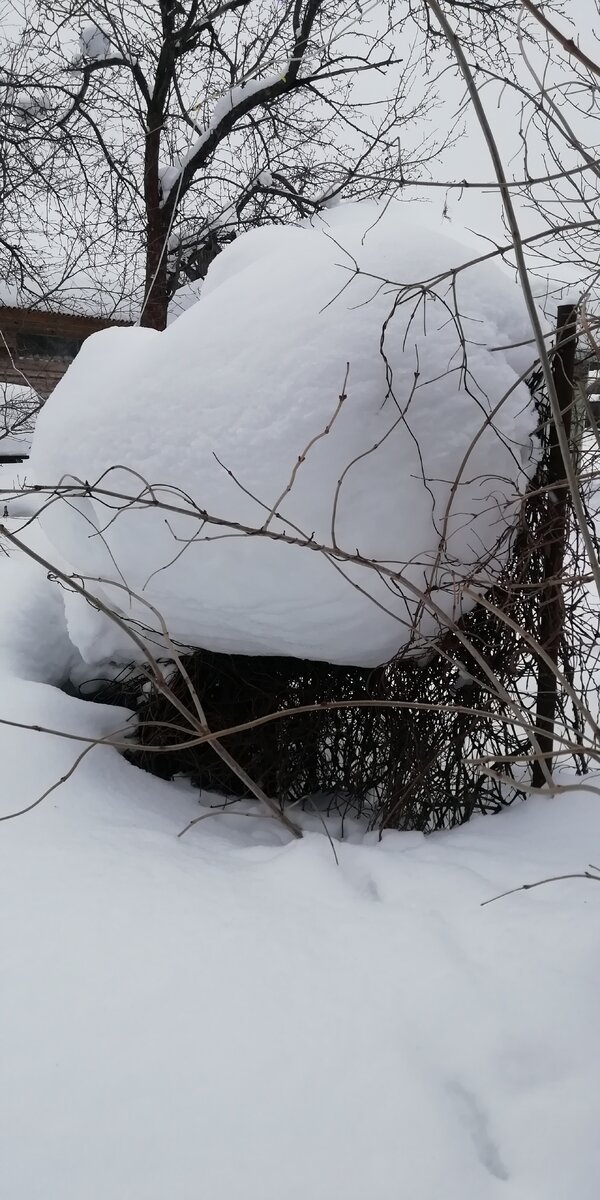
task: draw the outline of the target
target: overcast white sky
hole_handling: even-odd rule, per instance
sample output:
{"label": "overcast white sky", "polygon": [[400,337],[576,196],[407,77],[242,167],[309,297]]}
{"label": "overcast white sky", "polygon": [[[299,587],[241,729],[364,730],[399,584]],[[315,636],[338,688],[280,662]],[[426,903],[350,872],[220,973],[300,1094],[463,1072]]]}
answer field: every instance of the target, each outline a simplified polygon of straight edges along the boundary
{"label": "overcast white sky", "polygon": [[[441,226],[472,242],[475,233],[505,242],[506,238],[502,233],[502,206],[497,192],[476,190],[459,191],[423,191],[423,220],[437,228]],[[507,172],[513,178],[523,178],[523,149],[519,134],[519,100],[508,87],[502,93],[500,87],[486,86],[483,92],[488,117],[492,124]],[[481,181],[492,180],[494,176],[489,154],[473,112],[468,107],[465,114],[467,133],[445,156],[436,174],[439,179]],[[600,59],[600,20],[596,0],[568,0],[565,6],[569,19],[551,14],[562,31],[577,40],[588,53]],[[458,106],[465,92],[459,78],[447,75],[443,81],[444,104],[439,114],[440,121]],[[544,173],[542,140],[532,132],[529,140],[530,170]],[[556,49],[551,70],[555,80],[568,77],[567,57]],[[542,228],[539,217],[521,207],[524,231],[530,233]],[[589,146],[600,137],[600,122],[593,118],[579,127],[586,130]],[[530,88],[534,85],[523,63],[519,68],[519,75],[523,83]],[[568,165],[573,165],[579,160],[571,154]],[[535,64],[538,69],[544,64],[539,55]],[[513,51],[518,62],[518,46],[516,42]]]}
{"label": "overcast white sky", "polygon": [[[488,237],[504,244],[506,240],[502,226],[502,206],[497,192],[474,189],[461,192],[410,188],[405,193],[407,199],[418,202],[420,220],[426,225],[444,229],[481,250],[489,248]],[[434,178],[441,180],[493,180],[493,171],[483,137],[471,110],[465,109],[466,134],[443,158],[435,170]],[[491,121],[509,174],[520,179],[523,175],[523,154],[519,134],[518,99],[510,89],[490,84],[483,91],[488,115]],[[588,52],[600,59],[600,20],[596,0],[567,0],[564,7],[569,17],[555,16],[556,23],[570,36],[574,36]],[[448,71],[442,81],[442,104],[432,118],[439,126],[441,136],[452,123],[464,92],[462,82]],[[543,144],[539,136],[531,134],[528,147],[530,170],[544,174]],[[568,75],[567,58],[555,49],[551,71],[555,80]],[[542,225],[539,215],[522,209],[524,233],[536,232]],[[11,14],[21,6],[8,0],[0,0],[0,15],[7,31],[12,22]],[[591,118],[585,126],[589,145],[600,140],[600,123]],[[534,86],[522,62],[518,73],[528,88]],[[576,157],[569,152],[563,157],[566,164],[575,165]],[[511,49],[518,60],[517,44]],[[539,56],[535,66],[543,65]]]}

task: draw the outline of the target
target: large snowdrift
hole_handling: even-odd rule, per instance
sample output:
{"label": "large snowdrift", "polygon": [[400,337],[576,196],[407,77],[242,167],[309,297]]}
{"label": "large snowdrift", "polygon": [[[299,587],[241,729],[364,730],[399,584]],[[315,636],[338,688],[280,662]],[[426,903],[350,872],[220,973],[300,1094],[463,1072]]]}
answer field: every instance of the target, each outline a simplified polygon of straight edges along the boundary
{"label": "large snowdrift", "polygon": [[[385,833],[381,842],[346,820],[348,840],[338,841],[341,821],[330,822],[337,862],[317,815],[300,814],[307,836],[295,843],[275,821],[199,808],[197,793],[139,771],[106,746],[95,747],[72,775],[71,768],[88,743],[2,723],[7,720],[93,739],[122,728],[128,714],[61,694],[50,683],[68,669],[70,652],[60,620],[60,589],[13,556],[0,558],[0,816],[33,803],[64,776],[66,782],[24,817],[0,824],[0,1057],[3,1083],[0,1104],[1,1197],[15,1200],[438,1200],[597,1200],[599,1175],[600,1027],[598,1020],[600,886],[580,878],[555,883],[481,907],[481,902],[517,885],[580,870],[597,858],[600,833],[599,797],[575,791],[557,799],[542,797],[446,834]],[[176,832],[201,813],[209,817],[178,841]]]}
{"label": "large snowdrift", "polygon": [[[155,510],[114,512],[96,498],[50,505],[43,519],[49,538],[80,574],[123,582],[160,609],[175,639],[219,651],[284,654],[370,666],[385,660],[407,641],[417,612],[420,634],[434,633],[442,614],[456,614],[464,605],[460,584],[484,558],[484,580],[496,571],[506,549],[494,550],[515,516],[515,499],[532,469],[534,416],[527,389],[517,381],[530,353],[504,348],[529,336],[518,290],[493,264],[481,265],[435,283],[435,277],[473,257],[470,249],[415,225],[411,208],[348,203],[308,227],[266,227],[243,236],[219,256],[210,268],[200,299],[162,334],[140,328],[108,330],[89,339],[39,417],[31,464],[40,485],[71,476],[135,497],[147,483],[174,505],[192,503],[219,519],[340,548],[401,572],[398,587],[369,568],[329,554]],[[86,658],[97,653],[98,628],[84,603],[69,603],[70,633]],[[104,585],[104,594],[128,615],[154,625],[149,609]],[[420,590],[431,590],[435,611],[418,611]],[[117,639],[105,631],[105,653]],[[190,500],[164,491],[177,486]]]}

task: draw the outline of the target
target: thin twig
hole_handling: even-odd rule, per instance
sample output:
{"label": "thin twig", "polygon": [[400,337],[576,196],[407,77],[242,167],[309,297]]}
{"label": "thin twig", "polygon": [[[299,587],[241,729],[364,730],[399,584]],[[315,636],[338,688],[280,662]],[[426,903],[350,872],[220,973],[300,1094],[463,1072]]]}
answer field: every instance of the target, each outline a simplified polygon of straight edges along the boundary
{"label": "thin twig", "polygon": [[531,890],[544,885],[560,881],[574,879],[586,879],[595,881],[600,883],[600,874],[593,874],[592,871],[597,872],[598,868],[592,867],[590,863],[591,871],[576,872],[550,877],[531,883],[526,883],[517,887],[508,890],[480,903],[482,907],[513,894],[518,892]]}

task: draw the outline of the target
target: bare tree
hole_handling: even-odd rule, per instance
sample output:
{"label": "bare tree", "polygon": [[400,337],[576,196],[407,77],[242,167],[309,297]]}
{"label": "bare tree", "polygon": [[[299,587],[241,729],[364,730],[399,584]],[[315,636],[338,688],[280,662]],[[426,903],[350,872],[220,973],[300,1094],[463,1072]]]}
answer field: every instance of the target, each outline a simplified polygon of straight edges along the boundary
{"label": "bare tree", "polygon": [[[24,189],[40,226],[60,228],[60,247],[78,245],[83,260],[125,254],[143,257],[145,281],[142,324],[164,328],[169,298],[180,279],[201,276],[223,238],[248,225],[309,214],[347,190],[358,195],[384,195],[428,162],[440,145],[422,123],[433,102],[431,80],[422,76],[423,45],[408,6],[361,6],[353,0],[284,0],[278,4],[257,0],[176,0],[24,1],[20,34],[7,42],[0,71],[4,89],[4,159],[23,186],[10,188],[4,204],[17,197],[22,215]],[[18,218],[14,220],[16,250],[25,244]]]}

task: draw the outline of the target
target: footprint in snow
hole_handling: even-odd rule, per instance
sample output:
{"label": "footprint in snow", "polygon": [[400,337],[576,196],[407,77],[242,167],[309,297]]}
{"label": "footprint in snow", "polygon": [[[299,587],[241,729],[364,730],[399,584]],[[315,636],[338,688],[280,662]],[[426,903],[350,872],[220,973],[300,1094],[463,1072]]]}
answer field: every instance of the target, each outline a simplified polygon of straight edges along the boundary
{"label": "footprint in snow", "polygon": [[475,1094],[467,1088],[458,1080],[454,1080],[449,1084],[448,1089],[458,1103],[461,1118],[472,1139],[477,1156],[482,1164],[493,1177],[506,1182],[509,1178],[509,1173],[502,1159],[499,1148],[491,1132],[489,1118]]}

